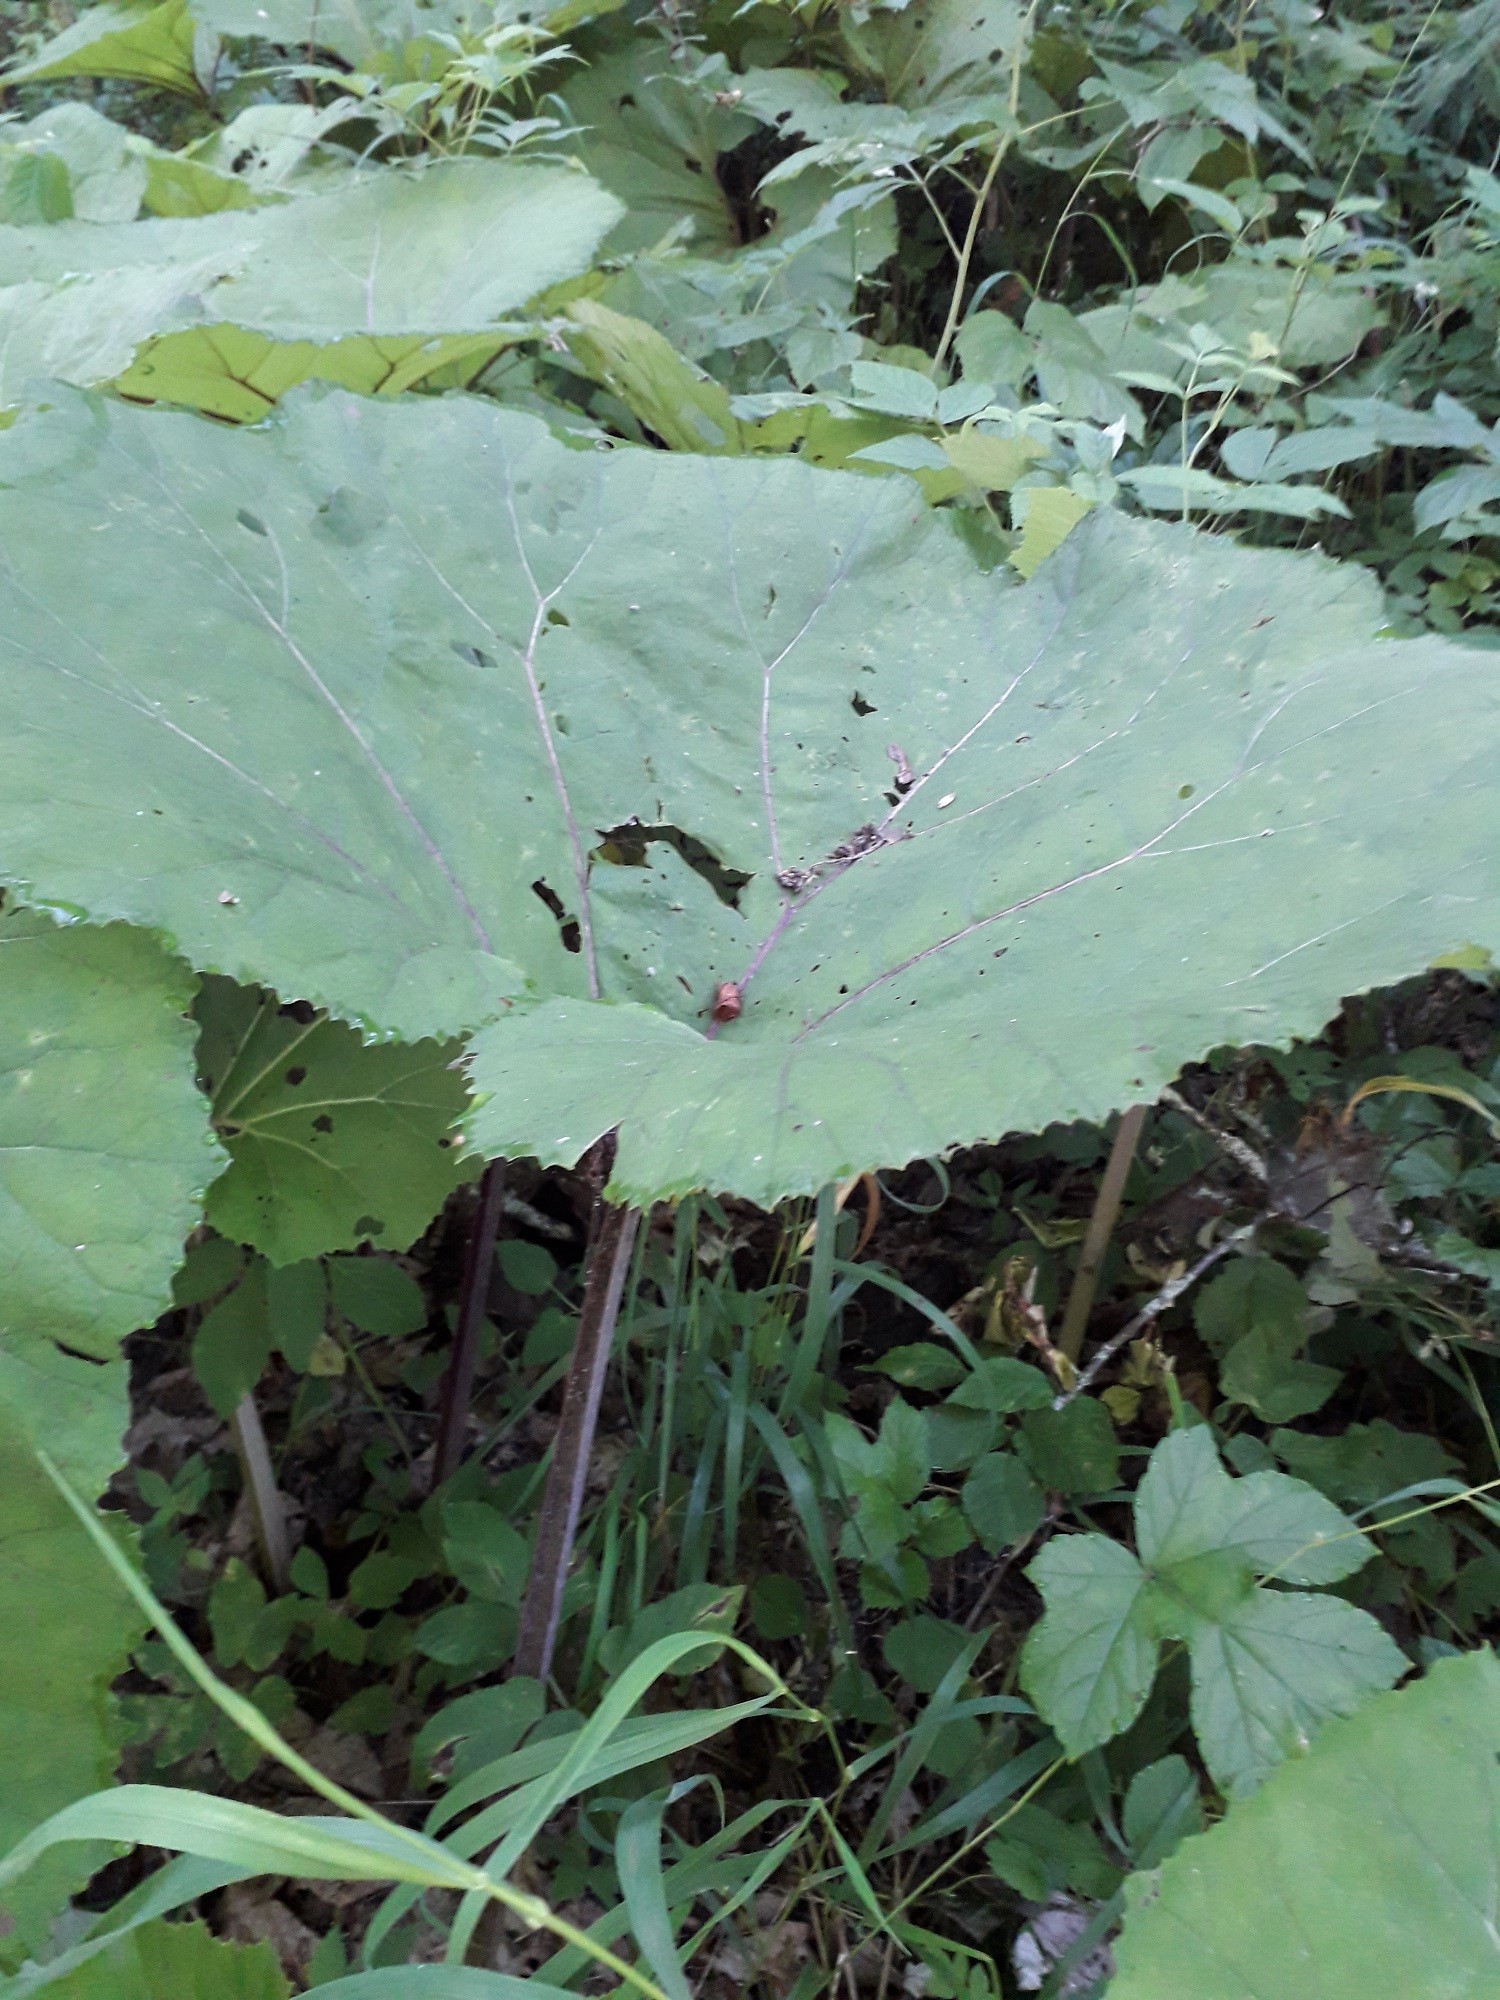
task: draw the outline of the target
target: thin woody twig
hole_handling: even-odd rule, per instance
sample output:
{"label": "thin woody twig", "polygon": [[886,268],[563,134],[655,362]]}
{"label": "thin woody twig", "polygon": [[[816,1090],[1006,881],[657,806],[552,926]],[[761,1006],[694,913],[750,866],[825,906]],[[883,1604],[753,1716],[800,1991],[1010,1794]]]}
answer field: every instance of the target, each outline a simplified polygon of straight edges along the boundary
{"label": "thin woody twig", "polygon": [[1148,1107],[1134,1104],[1122,1114],[1086,1232],[1057,1343],[1062,1354],[1075,1365],[1079,1359],[1102,1265],[1118,1216],[1129,1172],[1135,1157]]}
{"label": "thin woody twig", "polygon": [[1263,1185],[1270,1179],[1266,1163],[1246,1141],[1216,1125],[1171,1086],[1167,1086],[1160,1093],[1160,1100],[1178,1112],[1213,1139],[1223,1152]]}
{"label": "thin woody twig", "polygon": [[278,1595],[288,1591],[290,1552],[283,1497],[277,1486],[266,1436],[253,1393],[245,1393],[230,1418],[231,1435],[240,1462],[256,1534],[266,1565],[268,1578]]}
{"label": "thin woody twig", "polygon": [[1137,1337],[1201,1278],[1211,1267],[1250,1238],[1258,1225],[1251,1223],[1236,1230],[1204,1254],[1194,1265],[1170,1278],[1121,1331],[1101,1346],[1081,1373],[1072,1389],[1054,1399],[1053,1408],[1061,1408],[1089,1388],[1103,1370],[1122,1349]]}

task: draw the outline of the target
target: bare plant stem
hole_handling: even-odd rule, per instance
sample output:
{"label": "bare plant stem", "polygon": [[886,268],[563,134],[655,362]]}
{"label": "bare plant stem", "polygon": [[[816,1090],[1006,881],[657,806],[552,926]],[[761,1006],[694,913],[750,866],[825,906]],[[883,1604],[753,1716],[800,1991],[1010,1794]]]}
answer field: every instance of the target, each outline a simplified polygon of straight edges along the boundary
{"label": "bare plant stem", "polygon": [[244,1395],[230,1418],[231,1434],[241,1466],[258,1541],[265,1561],[268,1578],[279,1596],[289,1589],[290,1547],[283,1499],[276,1482],[264,1428],[252,1393]]}
{"label": "bare plant stem", "polygon": [[1190,1267],[1169,1279],[1121,1331],[1100,1347],[1071,1389],[1054,1400],[1054,1408],[1060,1408],[1090,1388],[1101,1372],[1121,1350],[1144,1331],[1215,1264],[1250,1239],[1257,1225],[1252,1222],[1236,1230],[1210,1249]]}
{"label": "bare plant stem", "polygon": [[[546,1482],[523,1606],[513,1673],[545,1681],[550,1670],[562,1604],[615,1330],[641,1211],[604,1202],[600,1193],[596,1198],[579,1325],[565,1386],[563,1408]],[[613,1135],[596,1146],[590,1170],[601,1192],[613,1162]]]}
{"label": "bare plant stem", "polygon": [[465,1456],[471,1396],[500,1216],[504,1206],[504,1161],[492,1161],[481,1178],[478,1204],[468,1240],[453,1342],[441,1392],[440,1413],[431,1477],[434,1490],[454,1474]]}
{"label": "bare plant stem", "polygon": [[1116,1223],[1130,1169],[1137,1150],[1148,1107],[1135,1104],[1122,1114],[1083,1242],[1057,1343],[1062,1354],[1074,1365],[1078,1361],[1104,1258]]}

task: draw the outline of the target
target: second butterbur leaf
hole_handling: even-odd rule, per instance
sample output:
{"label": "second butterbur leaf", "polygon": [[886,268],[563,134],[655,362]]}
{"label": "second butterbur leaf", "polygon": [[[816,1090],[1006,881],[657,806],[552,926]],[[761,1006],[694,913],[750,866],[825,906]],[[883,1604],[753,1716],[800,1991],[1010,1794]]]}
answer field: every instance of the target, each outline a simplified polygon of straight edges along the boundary
{"label": "second butterbur leaf", "polygon": [[199,1060],[218,1132],[231,1163],[209,1191],[206,1217],[223,1235],[257,1248],[278,1266],[372,1242],[385,1249],[404,1251],[430,1222],[449,1193],[473,1172],[458,1124],[468,1103],[457,1043],[370,1043],[348,1025],[279,1006],[273,996],[210,978],[198,1000]]}

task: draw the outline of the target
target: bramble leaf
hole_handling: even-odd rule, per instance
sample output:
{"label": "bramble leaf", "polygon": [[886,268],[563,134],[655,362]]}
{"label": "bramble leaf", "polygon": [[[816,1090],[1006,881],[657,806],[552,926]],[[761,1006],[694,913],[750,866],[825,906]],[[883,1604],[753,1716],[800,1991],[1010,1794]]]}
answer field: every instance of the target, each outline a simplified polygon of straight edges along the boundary
{"label": "bramble leaf", "polygon": [[1258,1570],[1300,1584],[1336,1582],[1368,1561],[1374,1549],[1321,1494],[1282,1474],[1262,1473],[1232,1480],[1222,1469],[1210,1430],[1202,1426],[1170,1433],[1155,1449],[1133,1501],[1138,1558],[1100,1534],[1050,1544],[1027,1571],[1048,1607],[1022,1650],[1022,1684],[1072,1755],[1097,1746],[1129,1725],[1144,1702],[1155,1674],[1159,1639],[1186,1640],[1192,1665],[1192,1717],[1205,1762],[1221,1788],[1248,1791],[1278,1759],[1304,1747],[1317,1727],[1398,1678],[1408,1663],[1373,1617],[1340,1600],[1299,1596],[1255,1583]]}

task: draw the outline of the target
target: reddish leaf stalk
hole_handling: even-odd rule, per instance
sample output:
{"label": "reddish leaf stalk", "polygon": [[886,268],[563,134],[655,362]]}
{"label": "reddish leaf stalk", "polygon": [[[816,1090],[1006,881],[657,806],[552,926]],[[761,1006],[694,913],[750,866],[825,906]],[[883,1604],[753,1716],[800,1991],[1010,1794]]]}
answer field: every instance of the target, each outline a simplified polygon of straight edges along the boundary
{"label": "reddish leaf stalk", "polygon": [[504,1193],[504,1161],[496,1160],[489,1164],[480,1182],[479,1201],[468,1241],[453,1343],[441,1393],[439,1425],[434,1454],[431,1482],[434,1490],[452,1476],[465,1457],[471,1396]]}
{"label": "reddish leaf stalk", "polygon": [[[545,1681],[550,1670],[560,1619],[562,1599],[572,1555],[618,1315],[640,1219],[640,1210],[606,1203],[596,1198],[579,1325],[565,1386],[563,1406],[546,1483],[524,1601],[513,1673]],[[602,1189],[613,1160],[613,1135],[596,1146],[590,1163],[596,1187]]]}

